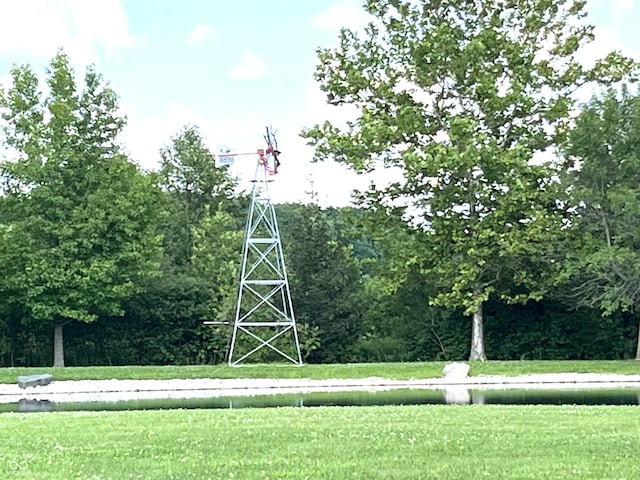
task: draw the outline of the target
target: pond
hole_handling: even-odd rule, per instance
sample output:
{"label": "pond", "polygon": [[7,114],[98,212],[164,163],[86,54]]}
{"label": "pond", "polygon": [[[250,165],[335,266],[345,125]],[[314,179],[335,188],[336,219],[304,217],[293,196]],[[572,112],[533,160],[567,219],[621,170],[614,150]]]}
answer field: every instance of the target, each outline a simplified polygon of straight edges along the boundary
{"label": "pond", "polygon": [[369,391],[316,392],[304,394],[282,394],[228,397],[150,399],[139,400],[80,402],[58,402],[41,399],[25,398],[16,403],[8,403],[0,404],[0,413],[13,412],[104,411],[170,409],[228,409],[294,407],[298,408],[406,405],[433,405],[437,404],[480,405],[500,404],[505,405],[640,405],[640,387],[626,387],[625,388],[561,389],[480,389],[468,390],[461,388],[439,390],[435,389],[396,389],[380,391]]}

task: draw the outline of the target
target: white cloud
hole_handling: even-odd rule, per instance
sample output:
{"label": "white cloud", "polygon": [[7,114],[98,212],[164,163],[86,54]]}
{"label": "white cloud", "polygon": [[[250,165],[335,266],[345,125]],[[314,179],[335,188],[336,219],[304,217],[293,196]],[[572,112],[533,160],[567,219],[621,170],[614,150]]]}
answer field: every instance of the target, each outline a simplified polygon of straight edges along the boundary
{"label": "white cloud", "polygon": [[354,121],[359,113],[358,109],[352,105],[344,105],[338,106],[330,105],[327,101],[326,93],[322,91],[317,83],[312,83],[306,88],[304,97],[305,110],[305,117],[301,119],[303,123],[308,124],[324,122],[326,119],[337,126],[341,126],[345,125],[347,121]]}
{"label": "white cloud", "polygon": [[127,117],[127,125],[122,134],[121,139],[133,159],[146,169],[157,169],[159,159],[159,149],[170,141],[170,137],[179,131],[184,124],[195,123],[194,115],[183,105],[179,103],[173,103],[163,115],[144,116],[134,109],[130,108],[125,104],[121,104],[121,110]]}
{"label": "white cloud", "polygon": [[599,6],[605,6],[609,8],[613,14],[616,10],[631,10],[634,8],[635,0],[588,0],[587,7],[591,8]]}
{"label": "white cloud", "polygon": [[614,9],[615,8],[628,11],[633,9],[634,7],[634,0],[616,0]]}
{"label": "white cloud", "polygon": [[243,57],[241,61],[230,69],[228,73],[231,78],[238,79],[245,79],[258,78],[267,75],[267,69],[265,61],[261,58],[250,54],[248,54]]}
{"label": "white cloud", "polygon": [[[209,118],[176,102],[160,115],[145,118],[123,104],[122,111],[128,115],[128,124],[120,138],[130,155],[143,168],[155,171],[159,166],[159,149],[170,143],[170,139],[188,124],[197,125],[209,149],[215,153],[221,146],[228,146],[236,153],[249,153],[250,155],[238,157],[230,169],[231,173],[239,179],[239,188],[248,191],[255,173],[257,156],[252,155],[257,149],[265,147],[263,136],[265,127],[271,123],[261,114],[252,113],[239,117],[229,117]],[[274,202],[285,202],[308,201],[309,181],[313,176],[315,190],[322,205],[344,205],[349,203],[351,190],[357,186],[364,187],[368,180],[333,162],[311,163],[313,151],[299,135],[300,127],[296,120],[288,124],[274,125],[279,148],[282,150],[280,171],[269,186],[271,196]]]}
{"label": "white cloud", "polygon": [[[136,111],[123,107],[123,111],[127,114],[129,120],[121,139],[132,158],[144,169],[155,170],[159,167],[159,149],[169,144],[171,137],[178,133],[186,124],[197,125],[208,147],[214,154],[223,146],[230,147],[234,153],[249,153],[245,156],[239,156],[230,168],[230,172],[239,179],[239,189],[248,191],[255,173],[257,157],[251,154],[266,146],[263,137],[265,126],[269,124],[263,115],[254,113],[239,117],[230,117],[208,118],[179,103],[175,103],[160,115],[143,118]],[[274,202],[301,201],[306,197],[305,191],[308,187],[307,179],[312,171],[318,170],[310,162],[312,151],[298,135],[298,127],[282,128],[276,126],[279,148],[283,150],[281,169],[269,187]],[[338,165],[320,165],[321,173],[316,175],[316,189],[322,190],[321,198],[327,197],[327,192],[336,191],[336,178],[344,179],[344,173]],[[337,196],[332,192],[332,204],[344,204],[348,202],[348,189],[342,189],[342,193]],[[329,171],[328,175],[321,172]]]}
{"label": "white cloud", "polygon": [[98,2],[78,1],[75,6],[73,27],[77,33],[77,40],[100,45],[104,48],[109,55],[120,48],[129,48],[133,43],[133,37],[129,34],[126,12],[119,0],[102,0]]}
{"label": "white cloud", "polygon": [[[296,175],[302,179],[313,175],[314,183],[314,189],[318,192],[320,204],[343,205],[349,203],[352,190],[357,188],[362,189],[366,187],[367,183],[366,179],[344,166],[332,161],[328,161],[312,164],[311,160],[314,153],[312,147],[306,145],[306,140],[299,137],[292,143],[296,146],[296,154],[307,163],[304,175],[300,172]],[[313,83],[305,90],[304,105],[305,116],[301,120],[302,126],[307,127],[327,121],[340,128],[345,127],[348,121],[356,121],[359,111],[352,105],[334,106],[327,103],[325,93],[321,91],[317,84]],[[308,187],[305,181],[304,188]]]}
{"label": "white cloud", "polygon": [[53,57],[58,48],[63,47],[74,61],[80,63],[90,63],[96,60],[96,48],[103,48],[107,54],[111,54],[121,48],[132,46],[133,38],[129,32],[125,10],[119,0],[102,0],[98,2],[89,2],[81,0],[23,0],[19,2],[0,2],[0,54],[24,54],[47,59]]}
{"label": "white cloud", "polygon": [[[578,53],[578,59],[585,67],[589,68],[595,65],[596,60],[603,58],[610,52],[615,50],[640,62],[640,52],[634,50],[629,48],[619,40],[611,29],[604,27],[595,27],[595,33],[596,37],[594,41],[580,50]],[[602,92],[602,87],[594,83],[588,83],[577,90],[574,96],[580,103],[588,102],[593,96],[599,96]]]}
{"label": "white cloud", "polygon": [[189,43],[198,43],[204,41],[212,32],[212,28],[208,25],[199,25],[192,31],[189,37]]}
{"label": "white cloud", "polygon": [[0,75],[0,89],[5,89],[9,88],[12,84],[12,80],[11,76],[7,74],[8,75]]}
{"label": "white cloud", "polygon": [[262,132],[265,125],[265,119],[261,115],[251,114],[241,118],[224,117],[215,119],[208,118],[178,102],[170,105],[166,111],[159,115],[145,117],[135,110],[130,108],[126,105],[122,105],[121,111],[127,115],[128,123],[123,132],[121,139],[134,160],[138,162],[144,169],[154,169],[158,167],[159,156],[158,152],[160,148],[170,143],[171,137],[178,133],[187,124],[196,125],[205,138],[208,147],[214,152],[223,144],[227,144],[235,149],[248,149],[252,152],[261,146]]}
{"label": "white cloud", "polygon": [[312,25],[322,29],[335,30],[339,30],[342,28],[346,28],[354,30],[364,27],[367,23],[367,15],[363,8],[353,0],[344,0],[339,4],[333,4],[328,9],[314,17],[311,21]]}
{"label": "white cloud", "polygon": [[324,206],[343,206],[351,203],[351,193],[354,188],[364,189],[368,183],[368,178],[358,175],[344,166],[332,161],[312,163],[313,149],[305,144],[305,140],[298,136],[298,129],[282,130],[282,135],[278,140],[279,146],[282,151],[281,160],[282,164],[273,187],[270,187],[272,198],[277,202],[294,201],[305,202],[310,200],[309,192],[311,188],[310,180],[313,179],[313,189],[317,196],[317,201]]}
{"label": "white cloud", "polygon": [[305,92],[304,103],[305,116],[296,122],[297,130],[289,132],[284,131],[286,143],[282,141],[282,151],[286,154],[287,163],[278,176],[287,181],[286,191],[282,195],[300,200],[309,199],[305,192],[310,186],[307,180],[312,177],[314,181],[314,188],[317,192],[319,204],[337,206],[350,204],[352,190],[366,190],[372,182],[381,187],[392,181],[401,181],[402,179],[397,169],[389,169],[379,168],[369,174],[357,174],[346,166],[330,161],[312,163],[313,149],[298,134],[302,126],[309,127],[315,124],[320,124],[327,120],[337,127],[344,128],[348,121],[355,121],[359,113],[358,109],[353,105],[334,106],[326,103],[326,96],[316,84],[310,84]]}
{"label": "white cloud", "polygon": [[[585,67],[590,68],[595,65],[596,60],[603,58],[612,51],[617,51],[640,62],[640,52],[630,48],[621,41],[617,36],[614,30],[601,26],[596,26],[594,31],[595,35],[595,40],[581,49],[578,53],[578,59]],[[600,86],[593,84],[587,84],[576,91],[576,97],[579,102],[587,102],[592,96],[597,95],[602,91]]]}
{"label": "white cloud", "polygon": [[620,40],[614,30],[603,26],[596,26],[594,30],[595,40],[582,48],[579,52],[579,59],[582,64],[588,67],[592,67],[597,59],[603,58],[610,52],[615,50],[620,52],[625,55],[635,58],[636,60],[640,59],[640,53],[631,49]]}

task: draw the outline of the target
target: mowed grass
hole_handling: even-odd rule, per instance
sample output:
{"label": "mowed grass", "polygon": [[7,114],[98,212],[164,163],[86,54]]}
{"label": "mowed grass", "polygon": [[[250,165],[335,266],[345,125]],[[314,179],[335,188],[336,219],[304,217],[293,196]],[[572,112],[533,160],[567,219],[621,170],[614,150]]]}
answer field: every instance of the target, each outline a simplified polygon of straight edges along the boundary
{"label": "mowed grass", "polygon": [[[151,379],[196,378],[306,378],[313,379],[378,377],[401,380],[441,377],[445,362],[418,362],[414,363],[375,363],[308,365],[299,366],[283,364],[279,365],[243,365],[235,368],[225,365],[173,366],[129,366],[115,367],[111,366],[55,368],[45,367],[23,368],[0,368],[0,383],[16,383],[18,375],[49,373],[53,375],[55,380]],[[640,363],[632,360],[619,360],[615,361],[502,361],[472,362],[470,375],[516,375],[540,373],[562,373],[567,372],[625,374],[640,374]]]}
{"label": "mowed grass", "polygon": [[4,440],[0,455],[0,476],[9,479],[94,479],[256,479],[536,479],[578,478],[583,479],[640,479],[640,418],[638,406],[486,406],[430,406],[283,408],[228,410],[195,410],[21,414],[0,414],[0,427]]}

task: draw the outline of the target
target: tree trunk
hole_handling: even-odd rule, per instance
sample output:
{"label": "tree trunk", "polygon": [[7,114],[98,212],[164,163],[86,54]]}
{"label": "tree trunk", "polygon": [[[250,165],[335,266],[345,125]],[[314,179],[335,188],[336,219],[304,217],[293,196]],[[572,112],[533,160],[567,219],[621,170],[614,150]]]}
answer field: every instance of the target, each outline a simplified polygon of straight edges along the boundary
{"label": "tree trunk", "polygon": [[469,360],[472,361],[486,361],[486,358],[484,345],[483,322],[483,306],[481,302],[477,309],[473,314],[472,321],[472,333],[471,348]]}
{"label": "tree trunk", "polygon": [[56,324],[54,328],[54,358],[53,367],[65,367],[64,356],[63,333],[63,324]]}
{"label": "tree trunk", "polygon": [[635,359],[636,361],[640,361],[640,320],[638,327],[639,325],[637,340],[637,346]]}

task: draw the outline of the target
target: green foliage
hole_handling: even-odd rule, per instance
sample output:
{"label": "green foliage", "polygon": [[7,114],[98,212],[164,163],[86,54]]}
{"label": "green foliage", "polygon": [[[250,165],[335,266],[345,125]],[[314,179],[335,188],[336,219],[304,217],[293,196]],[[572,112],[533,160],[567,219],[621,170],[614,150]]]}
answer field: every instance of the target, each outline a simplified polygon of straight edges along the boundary
{"label": "green foliage", "polygon": [[[494,294],[512,303],[541,298],[554,279],[555,264],[540,261],[537,272],[522,268],[523,262],[547,254],[540,246],[551,244],[562,219],[555,211],[557,193],[551,180],[555,173],[551,165],[533,163],[534,155],[560,142],[566,135],[574,88],[593,79],[606,84],[621,80],[636,65],[616,53],[609,56],[592,70],[585,70],[577,60],[577,51],[593,39],[592,27],[582,24],[584,1],[517,0],[503,4],[492,0],[415,3],[408,1],[368,0],[364,6],[372,18],[364,33],[342,30],[338,49],[320,49],[316,78],[331,105],[352,104],[359,110],[358,118],[342,129],[328,122],[305,130],[303,134],[316,149],[316,160],[335,159],[361,173],[382,166],[400,171],[402,180],[371,189],[360,197],[360,203],[393,215],[403,215],[408,224],[424,233],[423,264],[437,282],[438,289],[430,300],[432,304],[481,315],[481,306]],[[471,358],[484,359],[481,335],[474,321],[474,347]],[[542,266],[554,266],[548,274]]]}
{"label": "green foliage", "polygon": [[625,88],[620,96],[610,89],[601,99],[594,98],[585,107],[578,118],[566,151],[567,164],[575,168],[568,179],[572,194],[572,204],[576,210],[574,221],[575,231],[583,233],[582,249],[577,251],[578,270],[582,270],[581,284],[576,285],[576,300],[579,304],[600,308],[607,314],[620,310],[634,310],[640,300],[635,285],[640,278],[640,258],[636,253],[640,245],[640,123],[640,96],[631,96]]}
{"label": "green foliage", "polygon": [[[161,184],[167,194],[165,207],[169,213],[165,230],[165,244],[166,252],[176,266],[190,266],[193,259],[194,237],[194,229],[202,228],[200,224],[207,215],[223,215],[217,211],[226,207],[222,205],[232,197],[236,182],[229,174],[226,167],[216,168],[214,156],[206,146],[204,140],[197,127],[188,125],[182,128],[171,140],[170,145],[160,150],[161,164],[160,172]],[[221,220],[206,220],[208,222]]]}
{"label": "green foliage", "polygon": [[223,362],[229,337],[226,331],[220,331],[204,325],[202,320],[210,317],[212,309],[211,287],[200,279],[183,273],[167,273],[145,286],[145,291],[123,304],[126,312],[123,317],[106,319],[93,325],[74,325],[67,327],[67,357],[72,365],[93,365],[100,363],[111,365],[166,365],[177,364],[184,365]]}
{"label": "green foliage", "polygon": [[239,218],[240,199],[234,197],[235,180],[229,174],[226,167],[216,167],[214,156],[206,146],[196,126],[185,126],[172,140],[170,146],[161,150],[161,181],[165,195],[165,204],[168,214],[165,230],[165,248],[166,258],[165,271],[172,276],[174,271],[182,271],[209,292],[209,298],[203,302],[208,306],[194,321],[211,320],[231,321],[237,287],[238,270],[242,241],[241,222]]}
{"label": "green foliage", "polygon": [[629,315],[616,314],[606,319],[602,318],[598,311],[584,308],[572,309],[559,303],[550,301],[534,302],[527,305],[508,305],[492,300],[485,307],[487,343],[496,359],[506,360],[511,359],[557,359],[591,360],[602,359],[628,359],[635,331],[633,318]]}
{"label": "green foliage", "polygon": [[349,360],[348,351],[362,330],[362,315],[364,304],[362,279],[357,260],[353,256],[349,247],[338,242],[336,232],[327,213],[316,205],[287,205],[278,205],[278,216],[282,221],[283,248],[288,269],[293,306],[297,322],[304,326],[302,340],[310,362],[341,362]]}
{"label": "green foliage", "polygon": [[200,225],[193,228],[193,252],[191,260],[194,274],[200,278],[206,279],[207,284],[213,289],[213,303],[209,318],[219,320],[232,321],[234,311],[237,289],[237,280],[239,276],[239,261],[242,245],[242,231],[238,229],[237,220],[224,210],[218,210],[212,216],[207,205]]}
{"label": "green foliage", "polygon": [[[435,292],[432,279],[423,272],[421,255],[423,236],[415,230],[407,229],[402,219],[382,212],[370,212],[362,209],[352,221],[352,227],[359,231],[359,235],[369,237],[371,255],[360,262],[364,272],[365,291],[367,299],[364,316],[364,332],[354,347],[354,357],[366,361],[412,361],[442,359],[460,359],[468,354],[469,335],[461,320],[460,312],[431,305],[427,301]],[[349,238],[357,240],[357,235]]]}
{"label": "green foliage", "polygon": [[[574,248],[570,250],[566,264],[569,278],[562,296],[575,305],[599,309],[607,316],[620,311],[636,312],[640,306],[640,256],[638,252],[640,242],[640,95],[631,95],[625,87],[619,94],[610,89],[600,98],[594,98],[585,106],[577,119],[565,149],[565,160],[570,170],[565,180],[571,193],[572,220],[571,231],[574,238]],[[636,354],[640,359],[640,335]]]}
{"label": "green foliage", "polygon": [[125,122],[118,114],[117,96],[91,67],[87,70],[82,91],[78,91],[68,59],[61,51],[52,61],[47,74],[48,93],[44,96],[39,92],[38,79],[28,66],[14,67],[12,71],[13,86],[0,96],[3,138],[11,157],[2,164],[3,188],[6,197],[1,204],[3,221],[0,263],[5,273],[1,287],[10,303],[23,310],[28,318],[63,323],[72,320],[92,322],[102,315],[123,315],[122,302],[141,290],[145,281],[158,275],[161,238],[158,234],[159,213],[156,207],[159,191],[150,177],[146,177],[121,152],[117,137]]}

